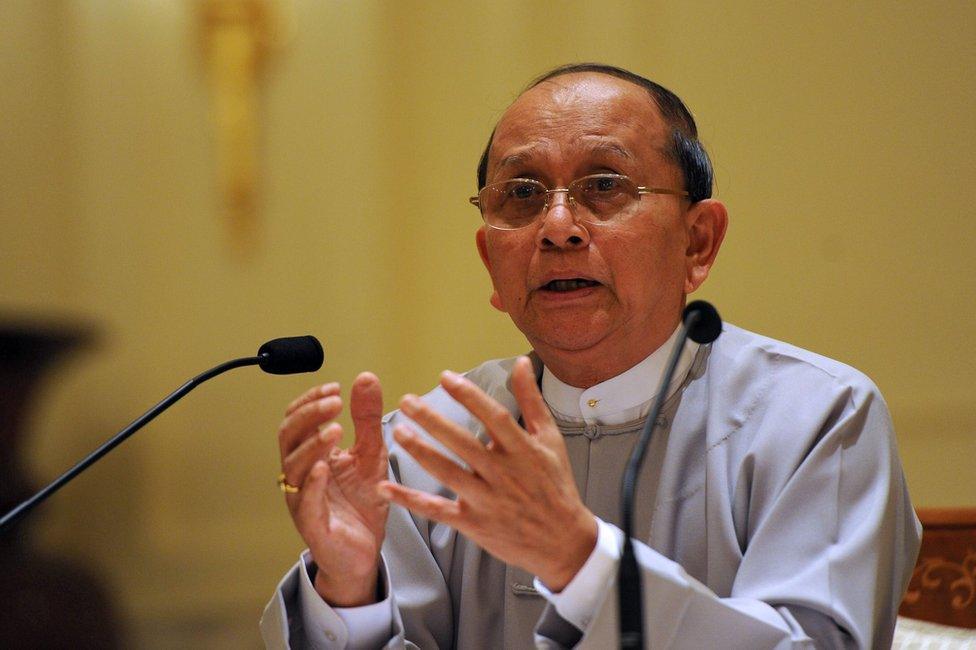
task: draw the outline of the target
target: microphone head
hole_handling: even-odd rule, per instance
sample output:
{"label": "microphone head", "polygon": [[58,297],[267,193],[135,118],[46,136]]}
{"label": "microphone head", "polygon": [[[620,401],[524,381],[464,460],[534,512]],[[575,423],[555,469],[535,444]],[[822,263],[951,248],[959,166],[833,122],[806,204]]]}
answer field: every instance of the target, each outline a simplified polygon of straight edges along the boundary
{"label": "microphone head", "polygon": [[278,338],[265,343],[258,349],[259,365],[265,372],[273,374],[290,374],[316,371],[322,366],[324,359],[324,351],[319,341],[314,336],[305,336]]}
{"label": "microphone head", "polygon": [[712,343],[722,332],[722,321],[717,311],[709,302],[697,300],[688,304],[683,311],[683,321],[688,331],[688,337],[700,344]]}

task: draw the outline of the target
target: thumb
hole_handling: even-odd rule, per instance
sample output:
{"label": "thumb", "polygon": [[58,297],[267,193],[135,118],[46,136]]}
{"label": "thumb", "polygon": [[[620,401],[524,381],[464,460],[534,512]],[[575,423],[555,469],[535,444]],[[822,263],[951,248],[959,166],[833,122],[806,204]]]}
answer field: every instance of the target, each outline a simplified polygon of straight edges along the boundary
{"label": "thumb", "polygon": [[359,453],[376,453],[383,445],[381,421],[383,410],[381,385],[378,378],[373,373],[365,372],[358,375],[352,386],[350,400],[350,413],[353,421],[355,434],[355,441],[352,451]]}

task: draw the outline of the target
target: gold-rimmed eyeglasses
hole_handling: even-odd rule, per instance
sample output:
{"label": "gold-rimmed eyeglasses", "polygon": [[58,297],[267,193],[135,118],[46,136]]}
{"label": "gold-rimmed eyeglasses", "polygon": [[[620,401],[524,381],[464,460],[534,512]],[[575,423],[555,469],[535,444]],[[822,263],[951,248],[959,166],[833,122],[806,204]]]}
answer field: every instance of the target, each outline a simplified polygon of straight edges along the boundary
{"label": "gold-rimmed eyeglasses", "polygon": [[627,176],[615,174],[593,174],[574,180],[567,187],[550,189],[536,179],[516,178],[489,184],[480,190],[478,195],[468,199],[472,204],[478,207],[487,226],[502,230],[515,230],[531,225],[538,217],[547,211],[551,194],[566,193],[569,206],[578,218],[589,223],[608,223],[633,211],[639,203],[643,194],[661,194],[688,197],[688,191],[680,190],[639,186]]}

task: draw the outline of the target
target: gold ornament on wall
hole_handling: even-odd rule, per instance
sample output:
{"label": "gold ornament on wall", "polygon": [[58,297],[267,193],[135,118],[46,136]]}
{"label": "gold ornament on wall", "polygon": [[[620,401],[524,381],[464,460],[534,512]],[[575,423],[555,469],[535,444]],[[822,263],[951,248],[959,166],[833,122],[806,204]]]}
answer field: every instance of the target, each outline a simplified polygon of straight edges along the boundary
{"label": "gold ornament on wall", "polygon": [[260,199],[259,112],[259,97],[260,83],[273,48],[278,42],[278,13],[274,4],[266,0],[199,0],[198,7],[206,72],[211,89],[211,111],[214,133],[217,180],[221,210],[227,223],[232,246],[239,254],[246,255],[254,250],[257,236]]}

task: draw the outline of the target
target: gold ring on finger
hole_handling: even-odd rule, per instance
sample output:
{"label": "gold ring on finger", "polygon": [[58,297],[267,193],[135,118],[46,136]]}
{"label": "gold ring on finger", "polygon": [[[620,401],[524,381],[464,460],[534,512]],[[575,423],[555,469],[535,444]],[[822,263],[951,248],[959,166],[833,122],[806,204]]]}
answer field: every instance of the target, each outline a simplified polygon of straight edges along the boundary
{"label": "gold ring on finger", "polygon": [[301,488],[298,486],[293,485],[287,482],[285,474],[283,472],[278,475],[277,479],[277,483],[281,491],[287,494],[294,494],[299,492]]}

